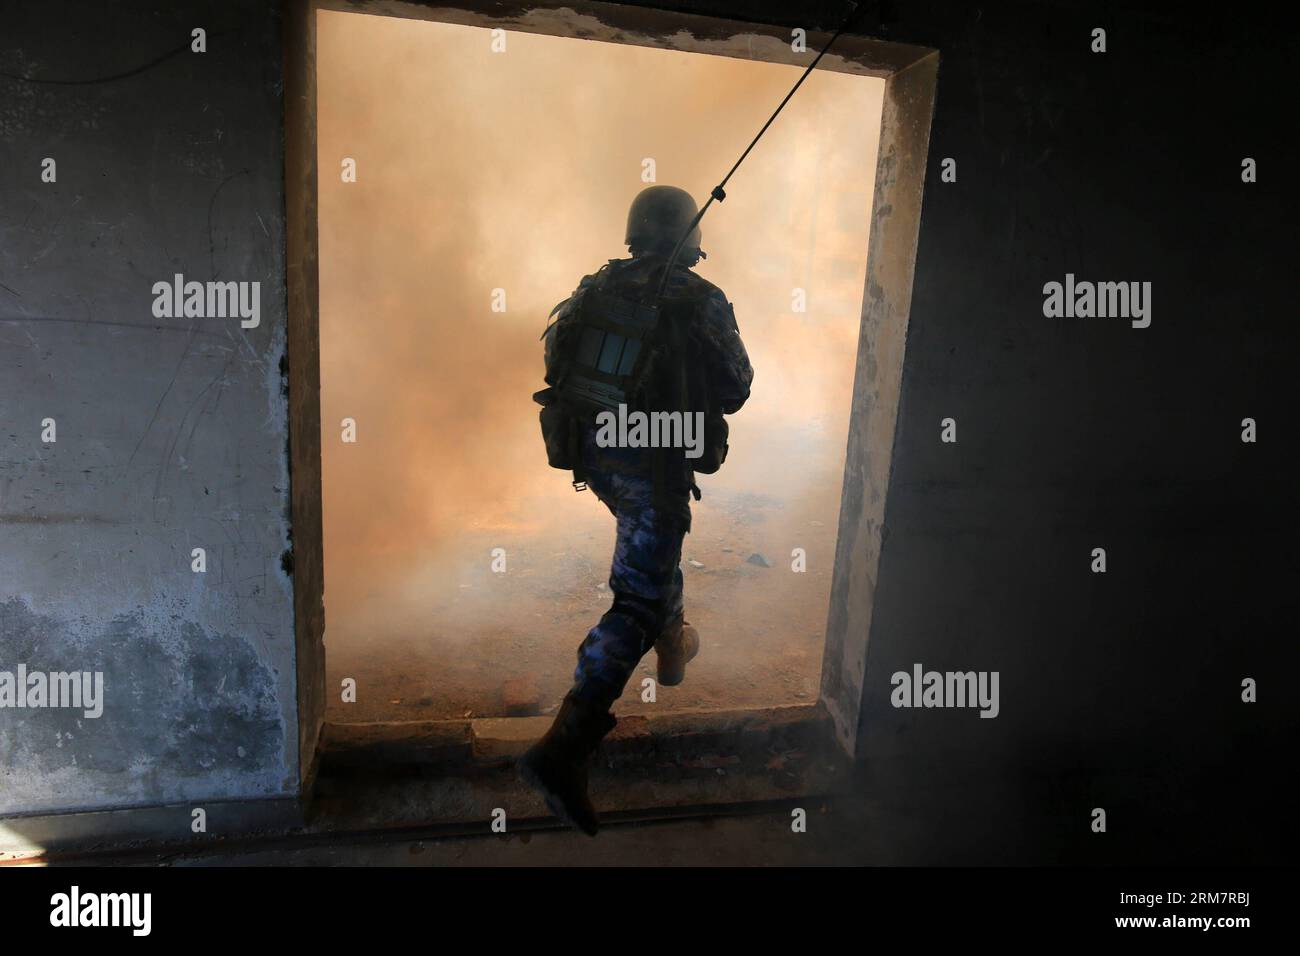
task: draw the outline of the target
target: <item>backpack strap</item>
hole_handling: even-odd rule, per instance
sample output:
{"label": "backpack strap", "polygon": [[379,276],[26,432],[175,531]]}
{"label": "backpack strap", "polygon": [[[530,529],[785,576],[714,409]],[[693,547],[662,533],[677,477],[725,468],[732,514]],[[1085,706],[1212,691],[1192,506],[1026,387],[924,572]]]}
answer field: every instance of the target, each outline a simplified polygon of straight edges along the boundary
{"label": "backpack strap", "polygon": [[587,489],[587,475],[582,453],[581,438],[581,421],[576,415],[570,415],[570,421],[567,431],[570,456],[570,460],[573,464],[572,472],[573,476],[572,484],[575,492],[581,492]]}

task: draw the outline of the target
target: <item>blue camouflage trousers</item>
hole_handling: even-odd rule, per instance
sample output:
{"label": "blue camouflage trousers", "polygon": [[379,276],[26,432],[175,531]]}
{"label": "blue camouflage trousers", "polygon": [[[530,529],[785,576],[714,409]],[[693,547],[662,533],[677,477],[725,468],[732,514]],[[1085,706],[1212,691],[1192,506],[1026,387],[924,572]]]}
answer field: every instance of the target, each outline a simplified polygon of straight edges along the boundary
{"label": "blue camouflage trousers", "polygon": [[673,492],[655,501],[653,476],[645,449],[598,448],[592,430],[585,432],[582,448],[588,487],[612,512],[617,522],[616,541],[609,581],[613,602],[579,647],[573,694],[612,704],[621,694],[642,657],[652,648],[666,624],[683,614],[683,577],[680,567],[682,544],[690,524],[689,491]]}

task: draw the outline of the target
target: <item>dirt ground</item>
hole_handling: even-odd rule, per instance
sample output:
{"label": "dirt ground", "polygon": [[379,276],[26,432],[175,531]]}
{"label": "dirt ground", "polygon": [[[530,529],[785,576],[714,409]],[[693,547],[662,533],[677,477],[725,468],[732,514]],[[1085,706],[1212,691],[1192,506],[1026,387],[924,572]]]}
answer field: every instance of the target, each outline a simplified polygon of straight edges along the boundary
{"label": "dirt ground", "polygon": [[[419,593],[402,600],[417,611],[367,634],[364,601],[337,615],[327,596],[327,678],[331,693],[327,719],[337,722],[439,719],[506,715],[505,682],[520,681],[524,698],[537,701],[534,713],[552,713],[570,685],[578,644],[611,603],[607,580],[614,535],[614,518],[589,494],[574,497],[586,509],[564,514],[553,525],[504,534],[501,528],[469,528],[439,546],[443,554],[465,555],[468,559],[420,578]],[[693,530],[683,548],[687,619],[701,631],[702,649],[681,686],[657,689],[656,703],[641,700],[641,680],[654,675],[654,654],[647,655],[615,710],[620,713],[812,703],[817,697],[834,552],[839,472],[827,462],[814,484],[837,492],[818,496],[761,494],[705,485],[704,500],[694,506]],[[337,691],[347,676],[357,680],[357,701],[343,704]],[[498,546],[506,551],[506,573],[493,573],[488,555]],[[807,571],[792,571],[792,549],[806,551]]]}

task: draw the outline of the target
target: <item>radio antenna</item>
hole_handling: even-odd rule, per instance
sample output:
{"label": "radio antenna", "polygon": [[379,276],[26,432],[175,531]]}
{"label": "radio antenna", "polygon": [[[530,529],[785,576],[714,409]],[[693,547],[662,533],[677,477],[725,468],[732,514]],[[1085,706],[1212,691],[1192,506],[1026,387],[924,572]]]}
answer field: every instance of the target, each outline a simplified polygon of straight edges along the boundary
{"label": "radio antenna", "polygon": [[687,238],[695,229],[714,200],[721,202],[726,199],[725,188],[727,183],[786,105],[834,43],[847,29],[865,8],[859,9],[855,0],[850,0],[853,10],[848,17],[808,66],[803,73],[719,184],[711,190],[709,197],[696,214],[673,248],[656,295],[656,302],[662,298],[674,265]]}

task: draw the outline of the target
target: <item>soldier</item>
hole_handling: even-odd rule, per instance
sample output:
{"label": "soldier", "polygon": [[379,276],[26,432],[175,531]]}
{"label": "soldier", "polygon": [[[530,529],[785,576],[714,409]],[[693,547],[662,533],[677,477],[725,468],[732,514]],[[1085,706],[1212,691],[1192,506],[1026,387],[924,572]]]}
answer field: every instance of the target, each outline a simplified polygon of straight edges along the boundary
{"label": "soldier", "polygon": [[[689,193],[668,185],[643,189],[631,204],[625,240],[632,257],[611,260],[551,312],[557,318],[544,334],[547,388],[537,394],[550,465],[574,471],[574,489],[589,487],[617,518],[617,537],[609,583],[614,602],[580,645],[575,680],[547,734],[520,759],[520,776],[541,792],[557,817],[594,836],[599,822],[587,794],[587,764],[598,743],[617,723],[610,711],[645,652],[656,649],[659,683],[671,686],[683,681],[686,664],[699,652],[699,636],[684,619],[680,559],[683,540],[691,525],[690,497],[700,498],[693,474],[715,472],[727,454],[725,415],[737,412],[748,398],[753,374],[731,306],[721,290],[689,270],[703,257],[698,225],[685,235],[698,210]],[[620,405],[647,412],[703,413],[705,442],[692,458],[681,447],[613,447],[599,438],[596,417],[602,412],[614,413]],[[665,282],[670,255],[680,239],[681,249]]]}

